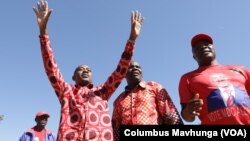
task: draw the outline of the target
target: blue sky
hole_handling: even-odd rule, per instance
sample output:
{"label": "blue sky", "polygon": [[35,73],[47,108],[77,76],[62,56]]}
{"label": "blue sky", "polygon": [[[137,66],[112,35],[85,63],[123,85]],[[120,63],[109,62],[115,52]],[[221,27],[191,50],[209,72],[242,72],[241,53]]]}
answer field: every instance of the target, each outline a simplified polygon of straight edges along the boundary
{"label": "blue sky", "polygon": [[[70,83],[73,83],[71,77],[76,66],[80,64],[87,64],[92,68],[93,74],[93,81],[95,85],[103,83],[114,69],[115,69],[130,33],[130,14],[132,10],[139,10],[145,18],[141,33],[137,40],[134,55],[134,59],[138,61],[142,66],[144,73],[144,79],[147,81],[156,81],[162,84],[168,91],[179,111],[180,111],[180,104],[178,92],[178,85],[181,75],[198,67],[192,56],[190,44],[191,37],[198,33],[206,33],[212,35],[214,42],[214,46],[217,52],[217,59],[220,64],[240,64],[250,68],[249,56],[250,48],[249,44],[250,32],[250,1],[246,0],[237,1],[235,0],[159,0],[155,1],[137,0],[122,0],[124,1],[110,0],[101,1],[93,0],[89,1],[81,0],[48,0],[50,6],[53,10],[48,26],[53,50],[57,62],[65,80]],[[12,141],[17,140],[24,130],[35,125],[34,117],[37,111],[45,111],[51,114],[47,127],[56,133],[58,128],[60,112],[60,105],[45,73],[41,57],[39,38],[38,39],[39,32],[35,15],[32,9],[36,4],[37,0],[27,0],[23,1],[7,0],[0,4],[0,15],[1,19],[0,28],[1,33],[0,37],[1,45],[0,62],[1,66],[0,81],[0,89],[1,93],[0,104],[0,115],[4,115],[4,120],[0,122],[0,139],[4,141]],[[112,114],[113,108],[113,101],[124,88],[126,84],[125,78],[122,83],[112,97],[109,102],[110,113]],[[195,122],[185,124],[199,124],[199,120],[195,120]]]}

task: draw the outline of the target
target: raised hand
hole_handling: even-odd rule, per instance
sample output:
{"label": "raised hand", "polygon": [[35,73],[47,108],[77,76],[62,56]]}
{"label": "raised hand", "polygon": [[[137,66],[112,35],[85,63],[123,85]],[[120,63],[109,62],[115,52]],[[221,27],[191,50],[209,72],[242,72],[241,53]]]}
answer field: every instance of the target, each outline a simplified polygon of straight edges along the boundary
{"label": "raised hand", "polygon": [[37,17],[37,21],[40,31],[40,35],[47,34],[47,25],[50,15],[52,11],[52,9],[49,9],[48,4],[48,2],[44,0],[41,0],[37,2],[37,7],[33,7],[33,9]]}
{"label": "raised hand", "polygon": [[142,17],[141,13],[137,11],[132,11],[131,16],[131,31],[129,40],[134,41],[135,41],[138,36],[140,33],[141,27],[144,21],[144,17]]}

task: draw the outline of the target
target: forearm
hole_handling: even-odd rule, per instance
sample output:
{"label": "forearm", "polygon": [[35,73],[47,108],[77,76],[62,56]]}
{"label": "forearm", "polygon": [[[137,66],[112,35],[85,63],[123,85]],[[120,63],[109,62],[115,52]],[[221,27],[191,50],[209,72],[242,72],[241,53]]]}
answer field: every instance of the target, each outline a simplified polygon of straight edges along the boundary
{"label": "forearm", "polygon": [[127,72],[129,66],[131,62],[135,45],[130,41],[128,41],[119,61],[118,65],[115,70],[108,78],[104,84],[104,86],[103,86],[107,91],[104,93],[102,93],[102,97],[107,100],[109,99],[114,92],[118,87],[122,80],[125,76]]}
{"label": "forearm", "polygon": [[40,36],[47,35],[48,35],[48,30],[46,29],[40,29]]}
{"label": "forearm", "polygon": [[66,85],[58,68],[54,58],[52,49],[50,43],[49,36],[47,35],[38,36],[40,37],[41,49],[43,62],[46,73],[47,76],[51,84],[57,93],[59,94],[63,93],[64,89],[64,88]]}
{"label": "forearm", "polygon": [[135,43],[137,36],[133,36],[132,33],[129,38],[129,41],[131,41]]}

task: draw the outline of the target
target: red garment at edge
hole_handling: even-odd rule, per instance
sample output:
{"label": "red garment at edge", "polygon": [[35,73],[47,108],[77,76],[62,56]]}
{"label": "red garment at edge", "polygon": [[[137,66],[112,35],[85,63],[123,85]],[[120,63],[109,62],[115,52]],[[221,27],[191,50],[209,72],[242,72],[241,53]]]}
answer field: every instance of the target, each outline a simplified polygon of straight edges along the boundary
{"label": "red garment at edge", "polygon": [[124,92],[115,100],[114,105],[114,109],[112,118],[112,122],[114,133],[114,140],[119,141],[119,133],[120,125],[157,125],[166,124],[170,125],[177,124],[183,124],[182,120],[178,112],[167,91],[159,84],[155,82],[147,82],[143,81],[133,90],[128,90],[126,87]]}
{"label": "red garment at edge", "polygon": [[198,93],[200,97],[204,102],[199,118],[201,120],[201,124],[215,124],[213,125],[222,124],[239,124],[243,125],[250,124],[250,73],[245,67],[241,66],[231,65],[233,66],[214,65],[207,67],[201,67],[191,72],[184,74],[181,78],[179,86],[179,91],[181,104],[186,104],[189,100],[193,99],[194,95]]}
{"label": "red garment at edge", "polygon": [[46,139],[45,140],[46,134],[46,130],[45,129],[41,131],[36,131],[34,127],[32,129],[35,135],[34,139],[35,137],[34,141],[45,141]]}
{"label": "red garment at edge", "polygon": [[113,141],[113,136],[111,122],[109,112],[107,100],[109,99],[121,82],[125,76],[131,61],[132,56],[134,47],[134,43],[128,41],[125,48],[118,65],[115,71],[108,78],[105,83],[99,86],[93,87],[93,85],[89,85],[84,87],[72,85],[65,82],[54,59],[53,53],[48,35],[40,36],[40,40],[43,60],[46,73],[56,93],[61,105],[61,115],[57,141],[86,141],[91,140],[102,141],[106,140]]}

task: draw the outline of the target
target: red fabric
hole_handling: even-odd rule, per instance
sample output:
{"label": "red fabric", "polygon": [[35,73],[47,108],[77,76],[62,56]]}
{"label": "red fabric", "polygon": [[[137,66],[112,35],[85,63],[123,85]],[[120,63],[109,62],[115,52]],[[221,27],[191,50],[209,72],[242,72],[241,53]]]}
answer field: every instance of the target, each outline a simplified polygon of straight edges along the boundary
{"label": "red fabric", "polygon": [[45,115],[49,118],[50,116],[48,113],[44,112],[38,112],[36,115],[36,117],[39,117]]}
{"label": "red fabric", "polygon": [[115,100],[114,105],[114,109],[112,119],[113,128],[114,132],[114,140],[119,141],[119,131],[120,125],[145,125],[176,124],[183,124],[180,116],[170,97],[165,89],[159,84],[155,82],[148,82],[142,81],[138,87],[131,91],[126,90],[126,91],[119,95],[119,97]]}
{"label": "red fabric", "polygon": [[45,135],[46,137],[45,132],[46,134],[45,130],[40,131],[40,132],[33,129],[35,128],[32,128],[34,132],[35,135],[34,140],[35,141],[45,141]]}
{"label": "red fabric", "polygon": [[[250,99],[249,95],[250,89],[250,82],[249,71],[245,67],[241,66],[231,66],[216,65],[212,66],[206,67],[201,67],[198,69],[191,72],[187,73],[182,76],[180,81],[179,88],[180,100],[182,104],[185,104],[194,97],[194,95],[198,93],[203,100],[204,104],[200,113],[199,119],[201,120],[201,124],[250,124]],[[231,105],[227,105],[227,101],[231,101]]]}
{"label": "red fabric", "polygon": [[105,83],[99,86],[93,87],[93,84],[86,87],[82,87],[68,84],[63,78],[55,61],[52,50],[50,45],[49,36],[45,35],[40,37],[42,56],[46,73],[56,93],[61,104],[61,116],[58,135],[58,141],[77,141],[96,140],[100,141],[113,140],[112,128],[111,123],[107,101],[111,96],[119,85],[122,80],[126,74],[128,68],[130,64],[134,48],[134,44],[130,42],[127,42],[126,46],[118,65],[115,71],[108,78]]}

